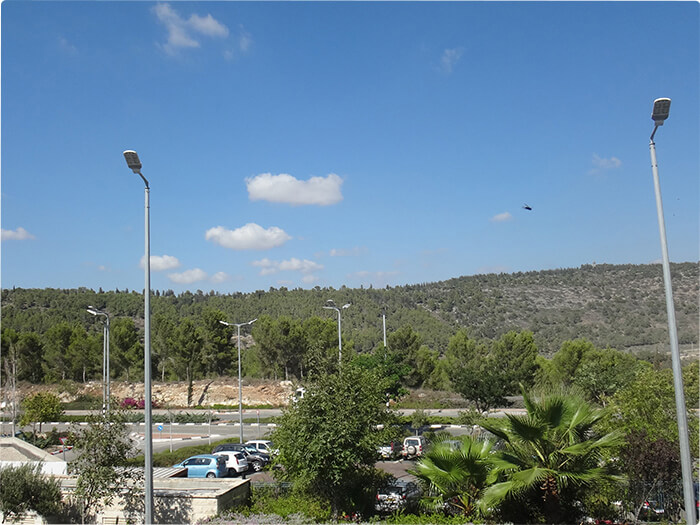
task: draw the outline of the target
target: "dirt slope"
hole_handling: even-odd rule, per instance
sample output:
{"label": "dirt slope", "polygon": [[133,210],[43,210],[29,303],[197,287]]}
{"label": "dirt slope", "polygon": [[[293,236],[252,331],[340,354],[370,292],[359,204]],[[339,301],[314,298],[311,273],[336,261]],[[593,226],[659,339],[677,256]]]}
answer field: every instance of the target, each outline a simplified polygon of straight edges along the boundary
{"label": "dirt slope", "polygon": [[[242,398],[244,406],[279,407],[288,405],[293,390],[291,381],[257,381],[243,383]],[[238,378],[219,378],[221,379],[195,381],[193,385],[192,405],[211,406],[216,404],[227,405],[238,405]],[[35,393],[48,391],[56,394],[65,402],[73,401],[83,395],[89,395],[102,398],[102,383],[93,381],[84,384],[78,383],[66,383],[51,385],[18,384],[18,400]],[[157,381],[152,383],[152,398],[162,407],[187,408],[187,382],[162,383]],[[137,399],[143,399],[144,383],[131,383],[111,381],[111,395],[119,401],[129,397]]]}

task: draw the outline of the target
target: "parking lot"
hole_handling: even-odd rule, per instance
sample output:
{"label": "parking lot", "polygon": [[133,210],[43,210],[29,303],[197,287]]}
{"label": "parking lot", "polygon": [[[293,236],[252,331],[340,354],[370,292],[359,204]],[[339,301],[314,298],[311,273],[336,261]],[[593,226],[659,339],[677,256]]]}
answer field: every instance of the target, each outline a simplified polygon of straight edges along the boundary
{"label": "parking lot", "polygon": [[[376,468],[381,469],[399,479],[409,480],[415,480],[415,477],[408,473],[407,471],[415,466],[415,461],[393,460],[389,460],[385,461],[380,461],[375,464]],[[246,478],[256,482],[274,482],[275,480],[271,471],[266,470],[259,472],[246,474]]]}

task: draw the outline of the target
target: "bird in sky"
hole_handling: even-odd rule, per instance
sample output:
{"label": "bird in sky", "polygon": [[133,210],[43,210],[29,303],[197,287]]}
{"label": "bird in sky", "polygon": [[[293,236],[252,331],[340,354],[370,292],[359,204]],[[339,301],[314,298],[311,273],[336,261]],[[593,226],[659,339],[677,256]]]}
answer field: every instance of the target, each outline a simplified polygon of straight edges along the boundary
{"label": "bird in sky", "polygon": [[532,207],[527,204],[525,204],[521,207],[526,210],[532,211]]}

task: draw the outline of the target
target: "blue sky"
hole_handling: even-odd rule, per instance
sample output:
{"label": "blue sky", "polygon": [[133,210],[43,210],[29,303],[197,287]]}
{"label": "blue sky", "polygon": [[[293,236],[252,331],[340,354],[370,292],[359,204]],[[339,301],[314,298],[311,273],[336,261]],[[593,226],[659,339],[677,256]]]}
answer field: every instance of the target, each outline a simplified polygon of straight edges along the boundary
{"label": "blue sky", "polygon": [[649,154],[652,102],[659,97],[672,98],[670,119],[655,135],[671,261],[699,260],[699,5],[694,2],[544,2],[272,3],[252,2],[7,2],[2,3],[2,287],[143,289],[144,185],[127,167],[121,151],[137,150],[150,183],[152,287],[158,289],[246,292],[273,287],[378,287],[437,281],[464,275],[574,267],[591,262],[640,264],[660,261],[661,255]]}

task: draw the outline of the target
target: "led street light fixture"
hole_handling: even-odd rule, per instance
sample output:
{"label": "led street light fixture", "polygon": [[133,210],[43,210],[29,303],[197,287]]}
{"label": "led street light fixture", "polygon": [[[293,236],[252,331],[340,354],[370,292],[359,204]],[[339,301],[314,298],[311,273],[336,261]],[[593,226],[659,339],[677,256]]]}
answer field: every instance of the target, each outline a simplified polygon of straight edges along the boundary
{"label": "led street light fixture", "polygon": [[125,150],[123,154],[129,168],[135,173],[140,173],[142,166],[141,162],[136,152],[132,150]]}
{"label": "led street light fixture", "polygon": [[653,110],[651,118],[652,118],[657,126],[663,125],[664,121],[668,118],[670,109],[671,99],[667,98],[659,98],[654,101]]}

